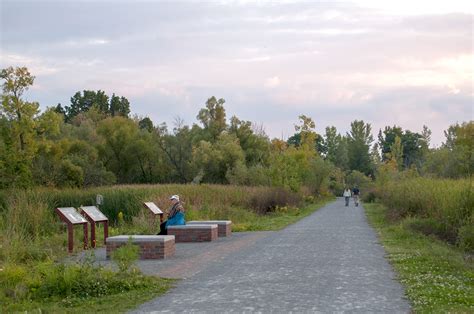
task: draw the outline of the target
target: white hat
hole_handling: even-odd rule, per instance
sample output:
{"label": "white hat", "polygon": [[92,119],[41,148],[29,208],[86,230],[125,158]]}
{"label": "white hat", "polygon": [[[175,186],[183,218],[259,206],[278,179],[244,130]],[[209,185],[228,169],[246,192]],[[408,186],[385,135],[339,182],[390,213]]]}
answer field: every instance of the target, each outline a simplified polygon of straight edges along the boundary
{"label": "white hat", "polygon": [[177,195],[172,195],[170,198],[170,200],[175,200],[179,201],[179,196]]}

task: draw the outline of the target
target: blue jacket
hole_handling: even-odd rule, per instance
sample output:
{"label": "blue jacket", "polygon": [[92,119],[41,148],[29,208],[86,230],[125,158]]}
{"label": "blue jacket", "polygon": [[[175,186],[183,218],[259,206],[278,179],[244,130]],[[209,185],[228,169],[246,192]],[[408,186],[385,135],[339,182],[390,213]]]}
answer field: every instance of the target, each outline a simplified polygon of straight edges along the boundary
{"label": "blue jacket", "polygon": [[179,201],[178,202],[174,204],[172,208],[169,211],[169,215],[168,219],[166,223],[166,227],[173,225],[185,225],[185,211],[183,207]]}
{"label": "blue jacket", "polygon": [[185,225],[185,214],[181,212],[177,212],[174,216],[169,218],[166,223],[166,227],[173,225]]}

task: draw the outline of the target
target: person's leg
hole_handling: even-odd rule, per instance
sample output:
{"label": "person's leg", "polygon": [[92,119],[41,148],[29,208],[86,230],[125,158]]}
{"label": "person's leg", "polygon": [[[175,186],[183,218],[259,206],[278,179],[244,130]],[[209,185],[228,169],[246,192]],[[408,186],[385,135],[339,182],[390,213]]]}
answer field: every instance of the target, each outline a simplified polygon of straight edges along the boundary
{"label": "person's leg", "polygon": [[346,196],[345,199],[345,206],[348,206],[349,204],[349,197]]}
{"label": "person's leg", "polygon": [[160,233],[159,231],[158,235],[167,235],[166,225],[166,221],[160,224]]}

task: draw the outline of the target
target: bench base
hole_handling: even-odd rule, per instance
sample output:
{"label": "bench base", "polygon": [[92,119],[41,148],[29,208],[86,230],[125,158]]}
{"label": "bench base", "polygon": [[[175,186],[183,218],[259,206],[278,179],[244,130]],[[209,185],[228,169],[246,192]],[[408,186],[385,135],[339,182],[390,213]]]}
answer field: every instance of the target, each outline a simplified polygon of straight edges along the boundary
{"label": "bench base", "polygon": [[211,220],[209,221],[194,221],[186,222],[187,225],[198,225],[217,224],[218,226],[218,237],[226,237],[231,236],[232,232],[232,222],[228,220]]}
{"label": "bench base", "polygon": [[106,238],[106,256],[108,260],[111,256],[113,251],[127,244],[130,238],[133,244],[139,246],[139,259],[163,259],[175,255],[175,240],[174,236],[167,235],[167,236],[158,235],[154,236],[150,235],[123,235]]}
{"label": "bench base", "polygon": [[215,223],[210,225],[186,225],[168,226],[167,231],[168,235],[174,235],[176,243],[183,242],[207,242],[217,240],[218,236],[218,227]]}

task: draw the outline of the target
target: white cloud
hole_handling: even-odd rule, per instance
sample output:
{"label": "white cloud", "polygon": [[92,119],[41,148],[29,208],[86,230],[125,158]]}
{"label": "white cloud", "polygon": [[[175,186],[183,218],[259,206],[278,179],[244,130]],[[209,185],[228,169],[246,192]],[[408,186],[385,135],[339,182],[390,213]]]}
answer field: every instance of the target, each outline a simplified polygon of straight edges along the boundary
{"label": "white cloud", "polygon": [[468,0],[435,1],[429,0],[419,0],[415,1],[409,0],[385,1],[375,0],[356,0],[353,2],[362,7],[377,9],[382,11],[386,14],[413,15],[428,14],[443,14],[457,12],[474,13],[473,9],[474,7],[472,1]]}
{"label": "white cloud", "polygon": [[90,46],[96,46],[109,44],[110,42],[109,40],[102,38],[85,38],[81,39],[72,39],[66,40],[63,44],[67,46],[77,47]]}
{"label": "white cloud", "polygon": [[279,86],[280,84],[280,80],[278,76],[274,76],[274,77],[269,78],[265,80],[264,86],[268,88],[275,88]]}
{"label": "white cloud", "polygon": [[241,58],[233,59],[234,62],[262,62],[269,61],[271,58],[268,56],[262,56],[260,57],[255,57]]}
{"label": "white cloud", "polygon": [[[361,0],[353,2],[256,2],[225,1],[219,5],[214,2],[145,2],[136,7],[131,1],[64,3],[7,2],[2,13],[1,66],[26,65],[37,78],[34,85],[42,87],[35,95],[47,105],[59,102],[66,103],[75,91],[85,89],[101,89],[122,95],[132,100],[132,111],[162,119],[176,115],[169,111],[185,112],[188,123],[192,123],[199,108],[212,95],[225,98],[229,107],[245,119],[264,118],[271,136],[281,136],[281,130],[292,130],[292,118],[303,112],[310,112],[318,125],[336,123],[341,128],[357,117],[353,113],[361,113],[360,118],[383,124],[397,123],[405,127],[416,127],[416,116],[422,114],[428,125],[438,129],[436,134],[442,134],[441,128],[467,117],[464,104],[466,95],[473,97],[472,16],[467,8],[468,2],[398,1],[394,2]],[[436,98],[425,97],[423,93],[405,92],[412,89],[436,94]],[[442,110],[443,104],[459,106],[448,114]],[[104,24],[104,15],[115,17]],[[46,5],[40,18],[38,8]],[[468,14],[444,14],[449,12],[463,12]]]}

